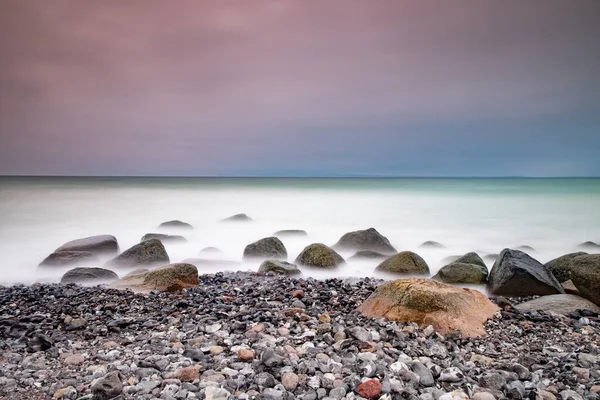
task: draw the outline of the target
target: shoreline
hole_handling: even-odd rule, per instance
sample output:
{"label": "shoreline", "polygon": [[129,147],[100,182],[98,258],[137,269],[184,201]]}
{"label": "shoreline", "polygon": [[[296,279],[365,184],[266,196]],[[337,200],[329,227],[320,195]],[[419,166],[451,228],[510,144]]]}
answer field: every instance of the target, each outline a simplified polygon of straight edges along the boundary
{"label": "shoreline", "polygon": [[376,398],[393,399],[447,400],[446,393],[461,389],[465,396],[480,400],[528,398],[571,400],[597,400],[600,387],[600,322],[597,314],[575,318],[534,311],[521,313],[511,308],[486,323],[487,336],[472,339],[444,336],[412,323],[399,323],[362,317],[354,311],[383,280],[368,278],[318,280],[311,278],[267,277],[245,272],[225,272],[200,276],[200,285],[175,293],[136,293],[101,287],[50,284],[0,287],[0,321],[1,341],[0,399],[99,399],[96,380],[115,391],[121,386],[118,398],[133,399],[361,399],[359,387],[364,379],[380,381]]}

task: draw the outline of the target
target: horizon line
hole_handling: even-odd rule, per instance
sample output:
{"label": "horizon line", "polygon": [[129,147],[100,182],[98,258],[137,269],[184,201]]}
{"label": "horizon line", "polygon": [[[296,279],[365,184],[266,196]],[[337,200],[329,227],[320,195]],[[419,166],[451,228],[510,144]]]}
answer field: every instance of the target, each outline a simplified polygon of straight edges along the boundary
{"label": "horizon line", "polygon": [[212,179],[599,179],[600,176],[530,176],[508,175],[472,176],[454,176],[432,175],[423,176],[415,175],[319,175],[315,176],[307,175],[50,175],[0,174],[0,178],[104,178],[155,178]]}

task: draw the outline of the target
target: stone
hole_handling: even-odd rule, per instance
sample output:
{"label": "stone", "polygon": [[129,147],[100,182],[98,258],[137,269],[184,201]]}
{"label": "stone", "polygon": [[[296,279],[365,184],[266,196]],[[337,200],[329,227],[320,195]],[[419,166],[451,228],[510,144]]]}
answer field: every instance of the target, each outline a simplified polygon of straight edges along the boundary
{"label": "stone", "polygon": [[456,367],[450,367],[441,371],[441,373],[438,379],[441,382],[448,382],[452,383],[457,382],[461,382],[465,377],[461,370],[460,370]]}
{"label": "stone", "polygon": [[524,386],[521,381],[515,380],[517,381],[512,381],[507,383],[505,387],[505,393],[509,399],[520,400],[526,398],[526,391]]}
{"label": "stone", "polygon": [[171,229],[188,230],[192,230],[193,228],[194,227],[190,224],[179,220],[170,220],[172,221],[168,221],[161,223],[158,227],[158,229]]}
{"label": "stone", "polygon": [[488,274],[487,267],[474,264],[461,263],[456,261],[441,268],[438,272],[432,279],[447,283],[476,284],[481,284],[486,282]]}
{"label": "stone", "polygon": [[188,242],[186,238],[182,236],[178,235],[172,235],[156,233],[147,233],[141,238],[140,242],[143,242],[147,240],[154,239],[161,241],[162,243],[166,243],[179,244]]}
{"label": "stone", "polygon": [[60,283],[63,284],[73,283],[84,284],[100,284],[113,282],[119,279],[118,275],[112,271],[104,268],[84,267],[78,267],[80,268],[75,268],[68,271],[61,277]]}
{"label": "stone", "polygon": [[264,274],[271,272],[278,275],[296,275],[301,274],[301,272],[296,265],[283,261],[269,260],[265,260],[260,266],[258,272]]}
{"label": "stone", "polygon": [[587,241],[578,245],[577,247],[585,250],[596,251],[600,251],[600,244],[591,241]]}
{"label": "stone", "polygon": [[190,367],[185,367],[179,370],[177,374],[177,377],[180,381],[185,382],[192,382],[197,379],[199,379],[199,373],[197,369],[193,366],[188,366]]}
{"label": "stone", "polygon": [[55,253],[62,252],[71,252],[80,251],[93,253],[94,255],[99,256],[113,255],[119,253],[119,246],[116,238],[111,235],[98,235],[70,241],[64,244],[55,250]]}
{"label": "stone", "polygon": [[376,271],[406,275],[429,275],[430,273],[429,267],[425,261],[417,254],[409,251],[403,251],[386,259],[376,267]]}
{"label": "stone", "polygon": [[374,318],[386,318],[393,321],[405,322],[410,321],[415,322],[422,327],[433,326],[438,333],[445,334],[457,331],[461,332],[463,336],[473,337],[485,334],[483,324],[500,309],[480,292],[475,290],[458,288],[454,286],[423,278],[408,278],[385,283],[377,288],[371,295],[357,310],[364,316]]}
{"label": "stone", "polygon": [[81,354],[77,353],[66,357],[64,361],[66,365],[77,366],[82,365],[85,361],[85,357]]}
{"label": "stone", "polygon": [[53,398],[57,400],[62,399],[69,399],[74,398],[77,394],[77,390],[72,386],[68,386],[66,387],[58,390],[54,393]]}
{"label": "stone", "polygon": [[228,400],[228,399],[231,395],[231,393],[225,389],[214,386],[207,386],[204,393],[205,397],[205,400]]}
{"label": "stone", "polygon": [[570,274],[569,265],[574,258],[583,255],[588,255],[584,252],[576,252],[574,253],[570,253],[559,257],[547,262],[545,265],[552,273],[559,282],[562,283],[567,281],[571,279]]}
{"label": "stone", "polygon": [[369,333],[365,328],[358,326],[353,326],[353,327],[348,330],[348,331],[352,336],[358,340],[363,342],[367,342],[368,341],[370,337]]}
{"label": "stone", "polygon": [[492,394],[488,392],[476,392],[471,398],[471,400],[496,400],[496,399],[493,394]]}
{"label": "stone", "polygon": [[226,218],[221,221],[224,222],[248,222],[252,221],[252,218],[243,213],[239,213]]}
{"label": "stone", "polygon": [[561,400],[583,400],[582,396],[576,392],[572,390],[563,390],[558,394],[558,398]]}
{"label": "stone", "polygon": [[433,249],[444,249],[447,247],[436,241],[427,241],[418,246],[420,247],[418,248]]}
{"label": "stone", "polygon": [[501,391],[507,383],[506,379],[503,375],[496,373],[487,373],[479,376],[479,383],[482,387],[493,390]]}
{"label": "stone", "polygon": [[259,240],[246,246],[244,250],[243,257],[245,259],[287,259],[287,250],[281,240],[276,237],[268,237]]}
{"label": "stone", "polygon": [[199,283],[198,270],[194,265],[190,264],[179,263],[170,265],[143,273],[124,277],[110,285],[120,289],[127,288],[141,292],[155,291],[164,292],[170,292],[179,291],[188,288],[196,287]]}
{"label": "stone", "polygon": [[357,252],[348,259],[349,260],[382,260],[388,258],[388,255],[383,254],[379,252],[368,250],[363,250]]}
{"label": "stone", "polygon": [[552,312],[565,315],[574,313],[578,310],[589,310],[595,313],[600,313],[600,307],[590,301],[578,296],[570,294],[558,294],[545,296],[516,305],[515,308],[523,312],[535,310],[537,311]]}
{"label": "stone", "polygon": [[597,305],[600,305],[600,254],[592,254],[575,257],[570,263],[569,268],[573,283],[582,296]]}
{"label": "stone", "polygon": [[281,230],[274,233],[273,236],[282,237],[302,237],[307,236],[307,232],[303,230],[293,229],[289,229],[285,230]]}
{"label": "stone", "polygon": [[92,384],[91,388],[93,395],[93,400],[108,400],[113,399],[120,395],[123,391],[123,387],[120,373],[118,371],[114,371],[109,373]]}
{"label": "stone", "polygon": [[548,269],[542,264],[525,253],[518,250],[504,249],[500,254],[491,271],[488,278],[488,289],[491,294],[512,297],[523,297],[539,295],[564,294],[564,290],[560,284]]}
{"label": "stone", "polygon": [[378,399],[381,393],[382,386],[379,380],[373,379],[369,379],[359,385],[357,389],[358,393],[365,399]]}
{"label": "stone", "polygon": [[444,394],[439,397],[438,400],[469,400],[469,397],[463,391],[459,390],[456,390],[451,392],[447,393]]}
{"label": "stone", "polygon": [[391,245],[389,240],[378,232],[375,228],[370,228],[365,230],[361,230],[345,233],[333,247],[334,249],[345,250],[367,250],[390,254],[396,253],[396,249]]}
{"label": "stone", "polygon": [[564,289],[567,294],[571,294],[579,296],[581,295],[573,283],[572,280],[568,280],[564,282],[563,281],[562,285]]}
{"label": "stone", "polygon": [[254,353],[252,350],[248,349],[240,349],[237,354],[237,357],[239,361],[246,362],[252,361],[254,358]]}
{"label": "stone", "polygon": [[87,251],[58,251],[51,254],[42,261],[38,266],[38,268],[60,267],[79,266],[96,265],[100,263],[99,257],[94,253]]}
{"label": "stone", "polygon": [[418,361],[414,361],[411,366],[413,372],[419,376],[419,381],[421,385],[425,387],[429,387],[434,386],[435,383],[433,375],[430,369]]}
{"label": "stone", "polygon": [[296,259],[294,263],[297,264],[309,267],[320,268],[335,268],[345,263],[344,259],[335,251],[322,243],[313,243],[303,249]]}
{"label": "stone", "polygon": [[281,382],[285,389],[291,392],[292,392],[297,388],[299,383],[299,379],[298,375],[292,372],[286,372],[282,375]]}
{"label": "stone", "polygon": [[161,241],[156,239],[151,239],[137,244],[122,253],[105,264],[105,267],[132,268],[147,266],[153,266],[169,264],[170,260],[165,248]]}

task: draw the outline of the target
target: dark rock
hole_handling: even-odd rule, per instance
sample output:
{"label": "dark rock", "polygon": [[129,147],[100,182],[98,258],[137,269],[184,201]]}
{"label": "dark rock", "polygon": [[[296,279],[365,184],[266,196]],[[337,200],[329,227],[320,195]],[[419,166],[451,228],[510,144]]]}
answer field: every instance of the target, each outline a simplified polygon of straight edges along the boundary
{"label": "dark rock", "polygon": [[68,271],[63,275],[60,282],[63,284],[73,283],[86,284],[96,284],[109,283],[118,280],[119,278],[117,274],[110,270],[102,268],[75,268]]}
{"label": "dark rock", "polygon": [[301,272],[296,265],[286,262],[282,261],[266,260],[260,266],[258,272],[264,274],[270,272],[280,275],[292,275],[301,274]]}
{"label": "dark rock", "polygon": [[264,259],[268,258],[279,259],[287,259],[287,250],[281,240],[275,237],[268,237],[259,240],[246,246],[244,250],[243,257],[245,259]]}
{"label": "dark rock", "polygon": [[92,400],[109,400],[113,399],[121,394],[123,387],[120,374],[118,371],[114,371],[101,378],[96,382],[92,385],[91,389],[93,394]]}
{"label": "dark rock", "polygon": [[434,386],[435,383],[433,375],[430,369],[425,366],[417,361],[412,363],[411,367],[414,373],[418,375],[420,379],[420,383],[422,386],[429,387]]}
{"label": "dark rock", "polygon": [[408,251],[403,251],[386,259],[376,267],[376,271],[382,271],[396,274],[417,275],[429,275],[430,271],[426,262],[418,254]]}
{"label": "dark rock", "polygon": [[119,246],[116,238],[111,235],[98,235],[70,241],[64,244],[55,250],[55,252],[59,252],[68,251],[72,252],[77,251],[87,251],[99,256],[115,254],[119,252]]}
{"label": "dark rock", "polygon": [[571,279],[570,274],[569,265],[574,258],[583,255],[588,255],[584,252],[576,252],[574,253],[570,253],[554,259],[546,263],[545,265],[553,274],[560,283],[562,283]]}
{"label": "dark rock", "polygon": [[194,228],[191,224],[177,220],[172,220],[165,222],[161,223],[158,227],[158,229],[173,229],[186,230],[190,230]]}
{"label": "dark rock", "polygon": [[171,235],[156,233],[147,233],[141,238],[141,242],[152,239],[156,239],[159,240],[164,243],[187,243],[187,239],[182,236],[178,235]]}
{"label": "dark rock", "polygon": [[130,276],[127,276],[113,283],[112,286],[119,288],[128,288],[137,291],[151,291],[170,292],[179,291],[186,288],[191,288],[197,286],[199,282],[198,271],[196,267],[191,264],[179,263],[156,269],[147,272],[147,273]]}
{"label": "dark rock", "polygon": [[578,296],[569,294],[558,294],[545,296],[516,305],[515,308],[524,312],[534,310],[547,312],[554,312],[560,314],[567,315],[575,312],[578,310],[590,310],[596,313],[600,313],[600,307],[599,307],[590,301]]}
{"label": "dark rock", "polygon": [[442,282],[449,283],[457,283],[476,284],[485,283],[488,275],[488,271],[482,259],[475,253],[467,253],[450,264],[443,267],[438,272],[433,278]]}
{"label": "dark rock", "polygon": [[419,248],[438,249],[443,249],[447,247],[438,242],[434,241],[426,241],[419,246]]}
{"label": "dark rock", "polygon": [[222,220],[224,222],[247,222],[252,221],[252,218],[243,213],[239,213],[241,214],[236,214]]}
{"label": "dark rock", "polygon": [[282,237],[302,237],[307,236],[307,232],[303,230],[297,230],[292,229],[288,230],[281,230],[274,233],[273,236]]}
{"label": "dark rock", "polygon": [[324,244],[318,243],[314,243],[304,248],[295,260],[295,264],[318,268],[335,268],[345,263],[344,259],[335,251]]}
{"label": "dark rock", "polygon": [[349,258],[349,260],[352,259],[356,260],[360,259],[364,260],[368,259],[373,260],[380,260],[388,258],[388,255],[385,255],[381,253],[374,251],[366,250],[362,250],[364,251],[359,251]]}
{"label": "dark rock", "polygon": [[576,257],[571,262],[569,266],[570,273],[573,283],[582,296],[587,299],[600,306],[600,254],[591,254]]}
{"label": "dark rock", "polygon": [[334,249],[361,250],[367,250],[380,252],[388,254],[396,252],[396,249],[392,246],[387,238],[379,233],[375,228],[369,228],[369,229],[350,232],[343,235],[333,247]]}
{"label": "dark rock", "polygon": [[162,242],[156,239],[151,239],[135,245],[118,256],[106,263],[105,266],[111,267],[132,268],[140,266],[149,266],[164,265],[170,262],[169,257]]}
{"label": "dark rock", "polygon": [[44,259],[39,265],[39,267],[57,267],[80,266],[99,264],[100,260],[96,254],[86,251],[61,251],[59,252],[54,252]]}
{"label": "dark rock", "polygon": [[585,250],[592,251],[600,251],[600,244],[590,241],[586,241],[578,245],[577,247]]}
{"label": "dark rock", "polygon": [[514,297],[523,297],[535,295],[564,294],[564,290],[560,284],[548,269],[542,264],[525,253],[517,250],[504,249],[491,270],[488,280],[488,289],[491,294]]}

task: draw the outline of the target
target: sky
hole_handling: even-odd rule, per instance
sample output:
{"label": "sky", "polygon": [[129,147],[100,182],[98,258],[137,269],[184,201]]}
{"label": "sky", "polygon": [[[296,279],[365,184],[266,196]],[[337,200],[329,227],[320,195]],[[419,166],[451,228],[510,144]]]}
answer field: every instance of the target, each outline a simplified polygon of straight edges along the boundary
{"label": "sky", "polygon": [[600,0],[375,0],[182,0],[174,1],[140,0],[70,1],[0,0],[0,175],[251,176],[600,176]]}

